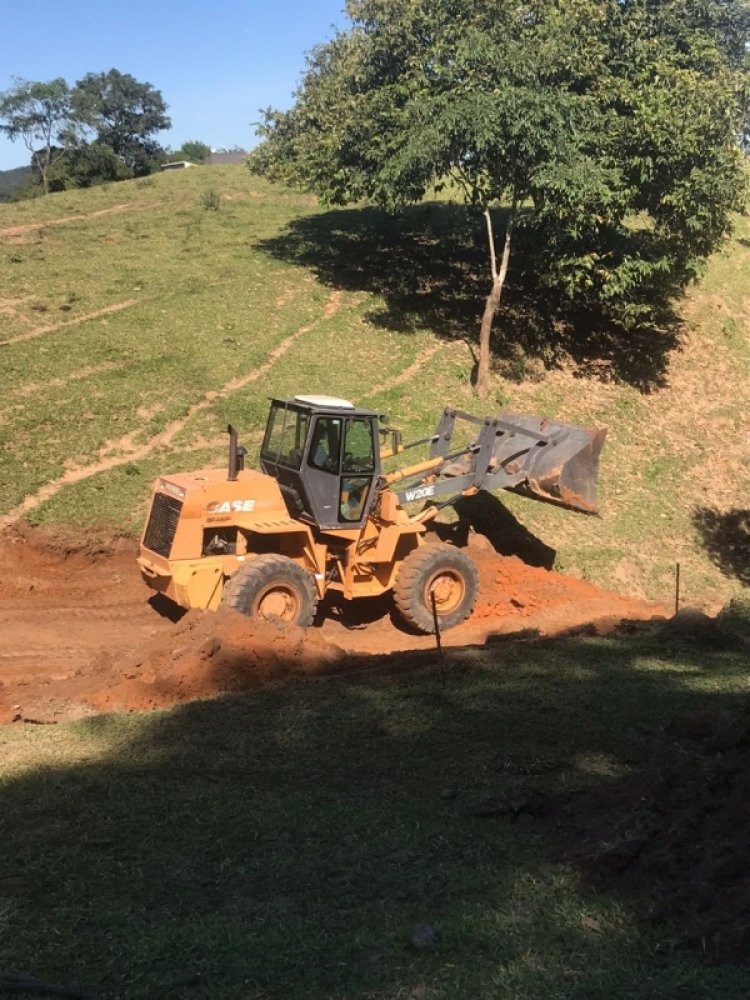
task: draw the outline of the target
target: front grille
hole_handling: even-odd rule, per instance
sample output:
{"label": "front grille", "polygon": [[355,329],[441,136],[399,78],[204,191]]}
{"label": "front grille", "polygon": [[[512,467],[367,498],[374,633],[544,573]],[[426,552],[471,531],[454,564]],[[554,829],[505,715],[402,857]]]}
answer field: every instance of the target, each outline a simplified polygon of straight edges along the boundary
{"label": "front grille", "polygon": [[154,494],[149,520],[145,532],[143,544],[146,548],[165,557],[169,557],[172,545],[183,504],[179,499],[158,492]]}

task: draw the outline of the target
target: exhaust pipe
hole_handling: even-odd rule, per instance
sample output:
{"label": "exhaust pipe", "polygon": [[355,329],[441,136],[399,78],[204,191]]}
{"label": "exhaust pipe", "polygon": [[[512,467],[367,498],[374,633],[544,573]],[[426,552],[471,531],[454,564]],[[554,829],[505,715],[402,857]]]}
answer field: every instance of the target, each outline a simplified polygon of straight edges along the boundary
{"label": "exhaust pipe", "polygon": [[238,473],[244,469],[246,450],[244,447],[238,445],[238,435],[236,430],[231,424],[227,426],[227,432],[229,435],[228,481],[236,481],[238,477]]}

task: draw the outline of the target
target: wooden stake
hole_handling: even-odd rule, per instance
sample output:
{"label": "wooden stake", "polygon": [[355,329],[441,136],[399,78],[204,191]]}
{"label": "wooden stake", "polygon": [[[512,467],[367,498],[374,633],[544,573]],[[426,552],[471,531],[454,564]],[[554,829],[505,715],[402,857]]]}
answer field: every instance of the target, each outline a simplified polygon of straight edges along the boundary
{"label": "wooden stake", "polygon": [[431,591],[430,596],[433,616],[434,628],[439,665],[443,682],[445,682],[445,664],[442,647],[439,623],[437,610],[435,592]]}
{"label": "wooden stake", "polygon": [[676,563],[675,582],[675,615],[678,613],[680,604],[680,564],[679,562]]}

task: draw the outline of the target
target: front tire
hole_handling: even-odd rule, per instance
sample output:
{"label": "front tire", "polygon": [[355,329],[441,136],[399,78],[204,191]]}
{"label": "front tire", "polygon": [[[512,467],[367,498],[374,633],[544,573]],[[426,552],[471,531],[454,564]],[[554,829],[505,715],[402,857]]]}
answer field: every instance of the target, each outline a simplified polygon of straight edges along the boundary
{"label": "front tire", "polygon": [[394,601],[398,611],[406,622],[421,632],[430,634],[435,632],[432,604],[432,596],[434,592],[439,627],[442,631],[463,622],[472,612],[478,591],[478,574],[472,559],[459,549],[443,543],[433,543],[414,550],[405,559],[399,571],[394,588]]}
{"label": "front tire", "polygon": [[256,557],[238,567],[225,586],[221,604],[255,619],[293,624],[306,628],[312,623],[317,605],[317,592],[311,575],[299,565],[285,556],[274,554],[264,554]]}

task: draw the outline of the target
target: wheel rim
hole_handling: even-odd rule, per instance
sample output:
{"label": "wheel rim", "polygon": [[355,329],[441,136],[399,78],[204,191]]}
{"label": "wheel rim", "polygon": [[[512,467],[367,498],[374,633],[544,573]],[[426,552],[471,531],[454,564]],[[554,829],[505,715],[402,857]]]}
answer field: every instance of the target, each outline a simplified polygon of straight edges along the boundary
{"label": "wheel rim", "polygon": [[252,610],[253,616],[269,620],[273,619],[288,622],[296,622],[300,611],[300,597],[294,588],[288,585],[280,583],[271,583],[256,596]]}
{"label": "wheel rim", "polygon": [[441,569],[430,577],[425,588],[426,603],[429,610],[432,610],[432,596],[434,595],[437,614],[443,616],[450,614],[460,606],[466,593],[466,585],[462,574],[454,570]]}

